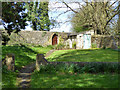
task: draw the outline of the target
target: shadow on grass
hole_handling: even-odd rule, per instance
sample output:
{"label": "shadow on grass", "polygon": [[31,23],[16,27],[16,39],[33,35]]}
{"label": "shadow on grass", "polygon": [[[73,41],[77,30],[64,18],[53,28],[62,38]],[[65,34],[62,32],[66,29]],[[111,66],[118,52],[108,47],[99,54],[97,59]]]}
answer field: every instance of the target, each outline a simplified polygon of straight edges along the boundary
{"label": "shadow on grass", "polygon": [[5,56],[7,53],[11,53],[15,54],[15,64],[17,69],[21,68],[21,67],[30,63],[34,61],[35,61],[37,53],[38,52],[36,52],[28,47],[24,46],[2,46],[2,58],[5,58]]}
{"label": "shadow on grass", "polygon": [[109,74],[80,74],[74,75],[61,73],[57,74],[51,74],[43,73],[45,74],[37,73],[36,75],[36,73],[32,75],[31,88],[118,88],[118,76],[116,73],[115,75]]}
{"label": "shadow on grass", "polygon": [[[67,52],[64,50],[60,51],[58,51],[54,52],[54,55],[51,55],[49,58],[48,56],[48,61],[66,61],[81,62],[118,62],[118,51],[116,51],[109,49],[99,49],[97,50],[68,50],[68,52]],[[66,52],[64,54],[64,51]]]}
{"label": "shadow on grass", "polygon": [[16,78],[17,74],[14,72],[8,71],[6,67],[7,66],[3,66],[2,71],[2,88],[16,88]]}

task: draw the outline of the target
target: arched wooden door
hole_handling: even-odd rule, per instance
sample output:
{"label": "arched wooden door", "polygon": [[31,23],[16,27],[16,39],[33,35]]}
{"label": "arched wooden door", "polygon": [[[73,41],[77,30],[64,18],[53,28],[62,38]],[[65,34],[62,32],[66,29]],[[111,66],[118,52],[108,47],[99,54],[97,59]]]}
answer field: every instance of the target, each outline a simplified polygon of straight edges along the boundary
{"label": "arched wooden door", "polygon": [[57,43],[57,37],[58,37],[55,33],[52,38],[52,45],[56,45]]}

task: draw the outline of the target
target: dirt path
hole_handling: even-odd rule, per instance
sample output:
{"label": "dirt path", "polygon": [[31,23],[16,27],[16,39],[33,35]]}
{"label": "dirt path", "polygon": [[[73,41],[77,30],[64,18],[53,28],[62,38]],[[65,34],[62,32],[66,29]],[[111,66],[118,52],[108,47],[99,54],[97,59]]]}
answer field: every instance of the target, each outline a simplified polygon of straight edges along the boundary
{"label": "dirt path", "polygon": [[[36,62],[34,62],[30,64],[26,66],[25,66],[20,70],[18,75],[17,78],[17,86],[20,88],[30,88],[31,76],[32,72],[35,70],[35,66]],[[47,57],[56,50],[50,50],[46,55],[45,57]],[[40,61],[39,63],[41,63]]]}
{"label": "dirt path", "polygon": [[31,64],[26,66],[22,68],[19,72],[17,79],[17,86],[20,88],[29,88],[30,86],[31,77],[31,73],[35,70],[35,63],[33,63]]}

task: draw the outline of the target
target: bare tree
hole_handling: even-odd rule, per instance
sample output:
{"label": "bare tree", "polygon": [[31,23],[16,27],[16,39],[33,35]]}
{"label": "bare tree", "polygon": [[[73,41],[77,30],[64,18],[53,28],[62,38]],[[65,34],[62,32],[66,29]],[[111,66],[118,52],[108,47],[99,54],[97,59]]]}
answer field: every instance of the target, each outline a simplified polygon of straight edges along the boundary
{"label": "bare tree", "polygon": [[[99,33],[103,35],[110,34],[110,30],[107,29],[107,28],[111,23],[115,16],[118,15],[119,11],[119,5],[117,3],[120,1],[116,0],[113,2],[108,1],[104,2],[106,1],[100,2],[96,2],[96,0],[93,0],[88,2],[88,0],[83,0],[83,2],[77,1],[71,1],[67,2],[63,0],[61,0],[58,2],[56,3],[62,3],[63,5],[59,7],[54,8],[57,9],[55,10],[62,8],[66,8],[68,9],[64,12],[58,15],[59,16],[66,13],[71,11],[75,13],[75,15],[73,15],[73,18],[76,19],[72,21],[74,22],[75,20],[75,23],[73,23],[73,28],[75,24],[75,26],[92,26],[93,30],[94,29],[96,35],[99,30]],[[77,8],[74,8],[70,5],[74,3],[75,5],[79,5],[78,6]]]}
{"label": "bare tree", "polygon": [[118,19],[119,17],[118,22],[118,32],[120,35],[120,0],[119,2],[119,10],[118,17],[119,15]]}

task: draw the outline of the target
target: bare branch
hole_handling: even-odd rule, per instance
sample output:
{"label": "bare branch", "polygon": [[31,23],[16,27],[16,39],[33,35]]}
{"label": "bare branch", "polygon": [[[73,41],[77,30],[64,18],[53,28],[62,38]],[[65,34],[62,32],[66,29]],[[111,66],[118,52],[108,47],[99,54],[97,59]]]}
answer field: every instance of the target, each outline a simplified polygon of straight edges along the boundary
{"label": "bare branch", "polygon": [[75,13],[79,13],[78,12],[72,9],[66,2],[62,1],[62,3],[63,3],[71,10]]}

